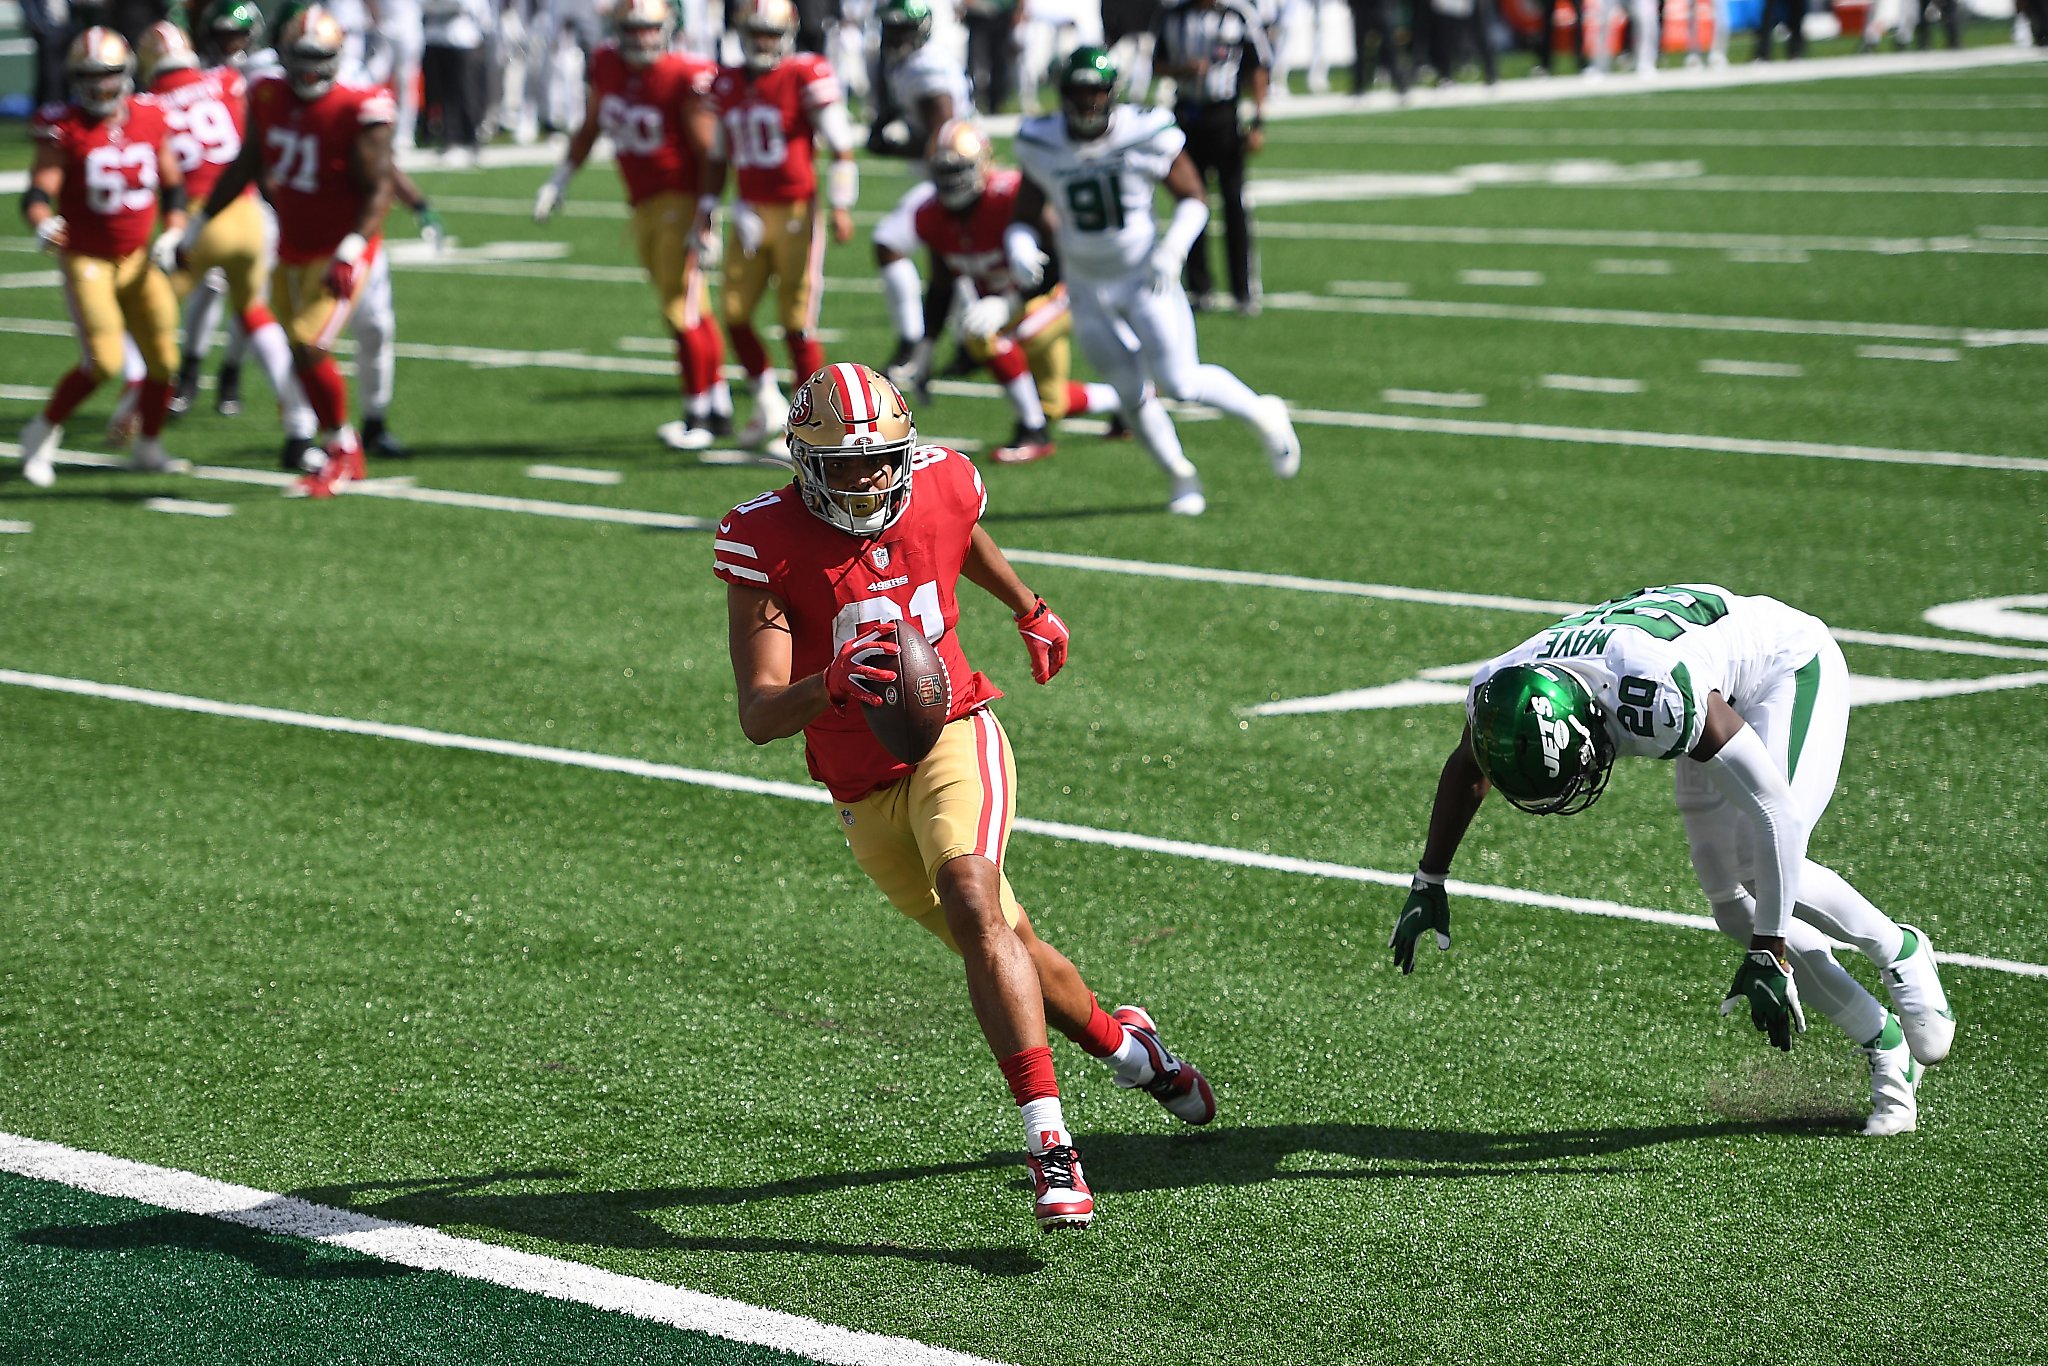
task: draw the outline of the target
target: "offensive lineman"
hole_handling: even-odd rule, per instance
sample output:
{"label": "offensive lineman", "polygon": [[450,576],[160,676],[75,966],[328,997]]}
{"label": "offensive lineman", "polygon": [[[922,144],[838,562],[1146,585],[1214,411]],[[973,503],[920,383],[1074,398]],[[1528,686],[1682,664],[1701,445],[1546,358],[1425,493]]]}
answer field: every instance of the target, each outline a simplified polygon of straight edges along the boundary
{"label": "offensive lineman", "polygon": [[776,281],[778,317],[798,381],[824,367],[824,351],[815,336],[822,293],[823,223],[816,211],[815,142],[822,141],[831,155],[826,190],[834,239],[843,244],[853,239],[851,211],[858,199],[858,171],[853,159],[854,137],[834,74],[823,56],[792,51],[797,17],[791,0],[742,0],[737,21],[744,65],[719,68],[709,100],[717,121],[704,171],[693,235],[701,248],[711,237],[729,166],[737,173],[737,189],[725,253],[721,308],[723,321],[755,394],[754,411],[737,439],[742,446],[759,448],[777,437],[788,410],[752,320],[771,277]]}
{"label": "offensive lineman", "polygon": [[[1046,1032],[1048,1022],[1112,1068],[1117,1086],[1145,1088],[1179,1120],[1200,1126],[1215,1117],[1214,1094],[1198,1070],[1163,1048],[1152,1018],[1138,1006],[1105,1013],[1072,963],[1037,936],[1004,875],[1004,854],[1014,807],[1014,759],[990,706],[1002,694],[968,663],[957,637],[957,584],[962,575],[1011,608],[1038,683],[1047,683],[1066,662],[1068,634],[1063,624],[1021,580],[980,523],[987,502],[979,475],[963,455],[942,446],[919,446],[910,410],[893,384],[867,367],[841,363],[812,374],[796,391],[786,430],[795,479],[736,507],[718,528],[713,570],[727,585],[731,650],[742,729],[756,745],[803,733],[809,771],[833,793],[839,827],[864,872],[899,910],[962,956],[972,1008],[1021,1112],[1034,1184],[1034,1216],[1047,1230],[1088,1226],[1094,1205],[1063,1117]],[[878,744],[860,713],[894,677],[898,630],[921,630],[946,665],[950,718],[932,752],[914,767],[899,762]]]}
{"label": "offensive lineman", "polygon": [[394,193],[391,137],[394,106],[388,93],[338,80],[346,34],[326,8],[313,4],[287,20],[276,45],[285,73],[258,79],[250,94],[250,126],[241,157],[222,174],[197,221],[201,224],[227,208],[259,174],[278,217],[282,323],[291,341],[294,369],[321,425],[326,459],[295,486],[296,493],[329,498],[342,484],[365,476],[363,445],[349,420],[347,385],[331,354],[373,275],[385,272],[381,234]]}
{"label": "offensive lineman", "polygon": [[672,19],[668,0],[622,0],[612,18],[616,38],[591,54],[584,120],[571,139],[563,161],[535,198],[534,221],[545,224],[563,199],[569,180],[587,159],[601,132],[610,140],[631,209],[635,243],[675,342],[684,395],[682,417],[658,429],[663,443],[676,450],[704,449],[731,430],[731,395],[722,375],[724,344],[711,313],[696,238],[689,232],[701,173],[701,151],[711,135],[705,103],[717,66],[707,58],[670,49]]}
{"label": "offensive lineman", "polygon": [[[1035,234],[1049,204],[1056,208],[1056,238],[1074,316],[1074,331],[1090,361],[1113,385],[1142,443],[1172,479],[1169,512],[1199,516],[1207,507],[1198,472],[1187,458],[1159,396],[1207,404],[1255,427],[1277,477],[1292,478],[1300,466],[1300,447],[1282,398],[1256,394],[1228,369],[1199,361],[1192,311],[1180,281],[1192,243],[1209,219],[1205,192],[1171,113],[1116,103],[1119,72],[1104,49],[1083,46],[1062,64],[1060,113],[1024,119],[1014,149],[1026,180],[1004,239],[1013,280],[1027,290],[1041,282],[1048,259]],[[1159,233],[1153,213],[1154,185],[1162,182],[1175,199],[1171,224]]]}
{"label": "offensive lineman", "polygon": [[[1075,382],[1069,378],[1072,322],[1065,286],[1056,285],[1025,300],[1012,285],[1002,238],[1012,219],[1023,179],[1017,171],[993,168],[991,147],[985,134],[972,121],[956,120],[940,129],[931,159],[932,189],[905,224],[897,224],[893,214],[875,229],[876,253],[891,256],[883,272],[893,301],[901,285],[891,281],[890,271],[908,272],[910,301],[915,301],[916,267],[908,257],[922,243],[938,265],[933,274],[958,281],[972,297],[962,314],[961,328],[969,354],[987,366],[1004,388],[1017,416],[1010,443],[992,453],[999,464],[1025,463],[1052,455],[1055,450],[1047,422],[1094,411],[1114,415],[1122,409],[1115,389],[1108,384]],[[909,348],[908,367],[920,375],[929,369],[930,343],[923,336],[899,336],[899,355]]]}
{"label": "offensive lineman", "polygon": [[79,34],[66,55],[72,102],[45,106],[34,118],[35,157],[22,201],[22,215],[45,249],[56,253],[81,351],[81,361],[60,379],[39,414],[23,426],[19,439],[25,479],[39,488],[54,483],[53,459],[66,420],[107,377],[122,374],[125,335],[133,333],[147,369],[139,394],[141,433],[130,455],[129,468],[160,473],[180,466],[165,454],[160,440],[178,364],[176,299],[169,283],[153,266],[147,246],[161,206],[166,232],[177,233],[185,223],[184,182],[162,111],[151,97],[133,94],[131,49],[114,30],[95,26]]}
{"label": "offensive lineman", "polygon": [[[1847,665],[1824,622],[1768,597],[1742,597],[1710,584],[1647,588],[1563,620],[1480,667],[1467,696],[1468,725],[1442,770],[1418,870],[1390,942],[1396,965],[1412,973],[1417,940],[1430,928],[1441,951],[1451,943],[1445,881],[1453,856],[1490,787],[1521,809],[1539,814],[1574,814],[1598,799],[1617,754],[1674,760],[1675,802],[1686,828],[1695,873],[1721,930],[1748,948],[1721,1011],[1727,1015],[1746,995],[1755,1027],[1783,1051],[1805,1026],[1801,997],[1811,1000],[1865,1053],[1872,1071],[1873,1108],[1864,1133],[1883,1136],[1915,1129],[1920,1069],[1947,1058],[1956,1028],[1925,932],[1892,922],[1837,873],[1805,857],[1808,837],[1834,794],[1849,710]],[[1830,937],[1864,952],[1884,980],[1893,1009],[1887,1010],[1832,957]]]}

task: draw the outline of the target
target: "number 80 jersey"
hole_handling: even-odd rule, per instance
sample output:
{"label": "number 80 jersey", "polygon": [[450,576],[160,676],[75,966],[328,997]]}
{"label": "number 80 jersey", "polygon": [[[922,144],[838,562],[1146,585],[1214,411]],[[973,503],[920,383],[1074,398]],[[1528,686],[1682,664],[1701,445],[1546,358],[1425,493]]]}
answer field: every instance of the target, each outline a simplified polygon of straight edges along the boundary
{"label": "number 80 jersey", "polygon": [[1645,588],[1562,620],[1479,668],[1467,700],[1498,671],[1509,666],[1555,664],[1578,676],[1598,702],[1617,754],[1673,760],[1693,748],[1702,737],[1709,694],[1716,692],[1740,715],[1776,681],[1810,663],[1828,639],[1827,627],[1816,618],[1769,597],[1737,595],[1722,587],[1696,584]]}
{"label": "number 80 jersey", "polygon": [[[874,621],[897,620],[922,630],[944,664],[952,693],[949,721],[970,714],[1003,694],[968,662],[957,636],[958,607],[956,589],[972,535],[987,503],[980,476],[966,457],[943,446],[922,446],[912,452],[912,497],[898,521],[872,539],[861,539],[832,527],[808,510],[793,482],[739,505],[721,522],[714,545],[713,573],[729,584],[768,591],[786,608],[792,631],[792,680],[823,672],[844,643]],[[842,803],[851,803],[913,771],[880,747],[854,702],[826,712],[805,729],[808,771]]]}
{"label": "number 80 jersey", "polygon": [[1186,143],[1183,134],[1167,111],[1120,105],[1114,108],[1104,136],[1081,143],[1069,137],[1061,114],[1028,117],[1021,125],[1013,149],[1022,172],[1038,186],[1057,214],[1057,241],[1063,268],[1070,274],[1101,281],[1121,279],[1145,263],[1158,238],[1154,209],[1155,185],[1164,180]]}

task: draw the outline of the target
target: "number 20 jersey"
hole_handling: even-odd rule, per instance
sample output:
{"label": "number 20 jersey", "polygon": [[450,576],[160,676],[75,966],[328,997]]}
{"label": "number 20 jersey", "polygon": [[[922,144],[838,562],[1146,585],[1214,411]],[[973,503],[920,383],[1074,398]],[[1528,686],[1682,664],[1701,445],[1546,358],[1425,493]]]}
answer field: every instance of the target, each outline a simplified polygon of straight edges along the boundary
{"label": "number 20 jersey", "polygon": [[1738,715],[1774,681],[1810,663],[1829,637],[1820,620],[1767,596],[1738,596],[1719,586],[1693,584],[1643,589],[1558,622],[1479,668],[1467,700],[1494,674],[1508,666],[1553,664],[1568,669],[1586,685],[1602,708],[1606,726],[1618,754],[1673,760],[1695,747],[1703,733],[1709,694],[1718,691]]}
{"label": "number 20 jersey", "polygon": [[356,180],[354,148],[362,129],[395,120],[395,104],[387,91],[338,82],[315,101],[300,100],[283,76],[259,78],[250,94],[249,135],[261,149],[266,194],[275,209],[279,226],[278,257],[286,263],[303,264],[327,258],[358,223],[367,196]]}
{"label": "number 20 jersey", "polygon": [[1102,281],[1124,278],[1146,261],[1158,238],[1154,209],[1155,185],[1164,180],[1185,145],[1185,137],[1167,111],[1116,105],[1104,136],[1081,143],[1069,138],[1061,114],[1025,118],[1015,139],[1014,154],[1024,175],[1036,183],[1057,215],[1057,241],[1063,268],[1071,275]]}
{"label": "number 20 jersey", "polygon": [[[949,721],[970,714],[1003,694],[968,662],[958,639],[956,588],[973,533],[987,502],[979,474],[965,457],[945,447],[923,446],[913,452],[912,498],[898,521],[875,537],[864,540],[830,526],[807,509],[794,482],[741,504],[721,522],[714,545],[714,573],[729,584],[766,590],[786,606],[792,630],[792,680],[820,673],[830,664],[840,646],[875,620],[897,620],[922,629],[944,665],[950,685]],[[808,771],[842,803],[853,803],[913,771],[880,747],[855,703],[826,712],[805,728]]]}

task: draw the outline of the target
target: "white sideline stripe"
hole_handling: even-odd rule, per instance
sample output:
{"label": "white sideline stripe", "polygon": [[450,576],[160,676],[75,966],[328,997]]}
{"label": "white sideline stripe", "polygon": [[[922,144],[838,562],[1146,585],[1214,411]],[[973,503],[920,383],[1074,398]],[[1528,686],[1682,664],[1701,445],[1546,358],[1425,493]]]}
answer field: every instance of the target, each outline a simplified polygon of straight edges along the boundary
{"label": "white sideline stripe", "polygon": [[1540,287],[1544,282],[1543,272],[1524,270],[1465,269],[1458,272],[1460,282],[1467,285],[1521,288]]}
{"label": "white sideline stripe", "polygon": [[603,486],[621,485],[624,476],[621,471],[545,464],[535,464],[527,467],[525,472],[529,478]]}
{"label": "white sideline stripe", "polygon": [[[578,750],[462,735],[416,727],[231,703],[112,684],[0,669],[1,684],[234,719],[240,719],[544,762],[821,805],[831,805],[831,795],[820,788]],[[1408,887],[1413,873],[1391,871],[1019,817],[1012,829],[1048,838],[1234,866],[1395,887]],[[1603,900],[1452,880],[1445,885],[1453,894],[1478,899],[1718,932],[1711,918]],[[2022,975],[2048,978],[2048,965],[1976,957],[1971,965]],[[1941,961],[1957,961],[1957,955],[1940,953]]]}
{"label": "white sideline stripe", "polygon": [[234,504],[195,501],[164,497],[152,497],[144,500],[143,507],[148,510],[166,513],[212,518],[225,518],[233,515],[235,509]]}
{"label": "white sideline stripe", "polygon": [[[1375,127],[1370,136],[1373,144],[1405,143],[1555,147],[1572,145],[1661,146],[1797,147],[2032,148],[2048,147],[2048,133],[2014,131],[1973,132],[1894,130],[1877,137],[1855,130],[1752,130],[1728,128],[1628,128],[1550,127],[1464,128],[1391,123]],[[1275,139],[1284,146],[1299,143],[1357,144],[1360,135],[1345,129],[1299,129]]]}
{"label": "white sideline stripe", "polygon": [[1750,377],[1797,378],[1804,376],[1804,366],[1794,363],[1761,362],[1726,359],[1704,359],[1699,362],[1700,373]]}
{"label": "white sideline stripe", "polygon": [[1726,251],[1726,258],[1729,262],[1739,264],[1807,264],[1810,260],[1809,252],[1799,248],[1737,248]]}
{"label": "white sideline stripe", "polygon": [[32,534],[35,525],[31,522],[16,520],[0,520],[0,534]]}
{"label": "white sideline stripe", "polygon": [[[2048,254],[2048,229],[2041,238],[2029,237],[2025,229],[1982,229],[1980,237],[1916,237],[1800,236],[1607,229],[1500,228],[1442,225],[1350,224],[1273,221],[1262,215],[1257,229],[1262,237],[1296,240],[1400,243],[1418,245],[1537,246],[1661,250],[1794,250],[1897,255],[1929,253]],[[1333,292],[1345,292],[1332,283]]]}
{"label": "white sideline stripe", "polygon": [[1382,402],[1391,404],[1448,408],[1478,408],[1485,404],[1484,394],[1460,391],[1450,392],[1391,388],[1381,391]]}
{"label": "white sideline stripe", "polygon": [[1597,260],[1592,264],[1595,274],[1637,276],[1668,276],[1674,273],[1674,266],[1669,260],[1638,258],[1606,258]]}
{"label": "white sideline stripe", "polygon": [[392,1264],[447,1274],[843,1366],[990,1366],[985,1360],[910,1340],[849,1330],[808,1318],[579,1263],[451,1235],[436,1229],[387,1220],[198,1175],[12,1134],[0,1134],[0,1171],[283,1236],[339,1247]]}
{"label": "white sideline stripe", "polygon": [[1405,282],[1368,280],[1333,280],[1326,283],[1326,289],[1338,295],[1382,297],[1408,297],[1412,292],[1412,286]]}
{"label": "white sideline stripe", "polygon": [[1955,362],[1961,360],[1961,352],[1955,348],[1930,348],[1880,345],[1867,345],[1856,348],[1857,357],[1865,359],[1928,362]]}
{"label": "white sideline stripe", "polygon": [[[1918,197],[1932,195],[2048,195],[2048,179],[1773,176],[1706,175],[1688,179],[1647,178],[1618,182],[1593,179],[1569,189],[1672,190],[1715,193],[1886,194]],[[1545,182],[1533,182],[1515,187],[1537,190],[1567,188]]]}
{"label": "white sideline stripe", "polygon": [[1545,374],[1540,381],[1541,387],[1562,391],[1606,394],[1634,394],[1644,392],[1644,382],[1638,379],[1557,374]]}
{"label": "white sideline stripe", "polygon": [[41,402],[47,399],[50,391],[46,388],[38,388],[30,385],[0,385],[0,399],[29,402]]}
{"label": "white sideline stripe", "polygon": [[1986,238],[2048,242],[2048,227],[2010,227],[1980,226],[1978,230],[1979,235]]}

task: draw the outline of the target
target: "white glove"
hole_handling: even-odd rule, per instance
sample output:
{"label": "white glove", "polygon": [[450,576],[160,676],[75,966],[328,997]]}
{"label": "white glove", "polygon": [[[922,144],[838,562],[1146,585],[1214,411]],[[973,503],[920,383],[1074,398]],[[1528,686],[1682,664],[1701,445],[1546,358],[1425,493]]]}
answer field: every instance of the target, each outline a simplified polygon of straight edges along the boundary
{"label": "white glove", "polygon": [[698,201],[696,216],[692,226],[688,248],[695,254],[700,269],[708,271],[717,267],[722,257],[722,242],[717,227],[718,198],[714,196],[701,196]]}
{"label": "white glove", "polygon": [[1146,285],[1149,292],[1155,296],[1167,295],[1179,282],[1185,261],[1169,247],[1162,245],[1155,248],[1148,261],[1146,273]]}
{"label": "white glove", "polygon": [[742,256],[749,257],[755,255],[762,243],[765,232],[765,225],[760,215],[752,205],[743,200],[735,201],[732,212],[732,222]]}
{"label": "white glove", "polygon": [[559,167],[537,192],[533,212],[533,219],[536,224],[544,224],[549,220],[564,200],[569,176],[569,169],[566,164]]}
{"label": "white glove", "polygon": [[1011,230],[1005,232],[1004,242],[1010,273],[1018,287],[1029,290],[1042,282],[1050,258],[1027,227],[1013,224]]}
{"label": "white glove", "polygon": [[961,317],[961,330],[966,337],[984,341],[998,334],[1007,326],[1014,311],[1013,300],[1006,295],[991,295],[976,299],[966,307]]}
{"label": "white glove", "polygon": [[61,215],[54,214],[45,218],[35,229],[42,251],[54,253],[62,249],[58,241],[65,234],[67,226],[65,218]]}
{"label": "white glove", "polygon": [[178,269],[178,255],[187,235],[188,228],[167,229],[158,235],[150,248],[150,257],[155,267],[166,275],[176,274]]}

